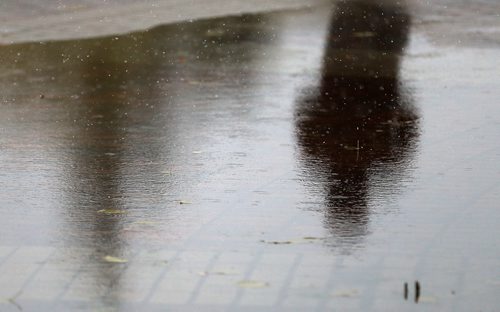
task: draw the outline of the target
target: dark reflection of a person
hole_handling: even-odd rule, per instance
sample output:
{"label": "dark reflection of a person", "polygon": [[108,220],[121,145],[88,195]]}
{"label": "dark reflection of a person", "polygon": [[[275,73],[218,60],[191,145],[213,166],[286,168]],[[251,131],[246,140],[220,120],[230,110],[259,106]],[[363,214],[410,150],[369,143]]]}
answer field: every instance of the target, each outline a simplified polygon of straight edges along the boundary
{"label": "dark reflection of a person", "polygon": [[320,182],[321,188],[326,190],[325,212],[325,223],[337,244],[347,246],[360,243],[367,234],[370,215],[371,196],[381,197],[374,191],[386,191],[381,195],[388,197],[396,192],[402,173],[407,166],[418,135],[417,116],[412,109],[409,96],[405,93],[398,76],[400,58],[407,41],[410,23],[410,18],[403,6],[375,4],[375,1],[347,1],[339,4],[333,16],[323,63],[323,71],[320,86],[304,95],[296,110],[297,139],[306,176]]}
{"label": "dark reflection of a person", "polygon": [[[251,32],[260,22],[260,18],[249,16],[164,26],[142,33],[70,43],[53,44],[50,55],[63,55],[68,58],[64,65],[68,72],[72,72],[72,83],[62,82],[78,89],[78,107],[72,112],[76,127],[72,140],[71,165],[68,169],[72,191],[68,195],[69,209],[73,209],[68,222],[71,227],[69,241],[79,246],[90,247],[101,260],[106,255],[117,257],[126,256],[128,244],[134,244],[133,237],[129,237],[126,229],[134,219],[134,212],[141,211],[139,219],[154,209],[154,201],[161,202],[163,189],[176,182],[166,178],[158,183],[153,179],[161,169],[162,163],[175,158],[175,151],[164,148],[164,141],[174,142],[184,135],[178,121],[169,116],[190,112],[179,109],[171,95],[183,96],[184,101],[199,91],[179,82],[193,78],[200,79],[217,65],[234,66],[238,68],[252,62],[258,48],[238,54],[241,40],[249,42],[267,40]],[[107,289],[107,293],[101,295],[113,305],[119,304],[115,297],[126,285],[123,281],[122,271],[119,267],[100,261],[93,277],[97,286]],[[184,55],[190,56],[198,65],[184,64]],[[167,219],[168,210],[162,209],[163,218]],[[138,191],[148,192],[149,196],[137,195]],[[232,32],[222,32],[223,27],[230,28]]]}

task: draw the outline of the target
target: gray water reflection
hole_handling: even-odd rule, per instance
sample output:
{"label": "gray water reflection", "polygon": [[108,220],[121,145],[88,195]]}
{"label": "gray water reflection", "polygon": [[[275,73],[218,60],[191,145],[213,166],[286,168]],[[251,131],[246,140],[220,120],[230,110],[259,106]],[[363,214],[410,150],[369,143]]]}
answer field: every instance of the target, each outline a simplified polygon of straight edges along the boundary
{"label": "gray water reflection", "polygon": [[412,104],[412,94],[399,77],[399,67],[410,29],[410,17],[403,6],[384,6],[366,1],[349,1],[340,3],[333,16],[324,57],[322,77],[319,86],[305,91],[302,101],[298,103],[296,114],[297,137],[307,181],[319,181],[315,183],[308,182],[312,188],[324,193],[325,226],[331,231],[334,244],[347,247],[361,243],[368,233],[371,214],[378,213],[399,193],[416,149],[419,131],[417,114]]}
{"label": "gray water reflection", "polygon": [[[7,132],[3,137],[4,143],[18,141],[22,136],[33,150],[47,149],[50,154],[41,164],[47,166],[44,170],[54,175],[54,183],[43,195],[40,188],[33,196],[41,207],[59,215],[58,220],[62,220],[58,226],[43,226],[56,241],[64,240],[71,244],[94,246],[109,253],[120,254],[120,246],[134,241],[134,231],[130,229],[135,221],[161,221],[163,226],[168,228],[169,210],[164,209],[165,203],[175,203],[189,188],[190,181],[196,181],[203,173],[192,169],[199,162],[190,154],[212,138],[199,129],[214,123],[217,118],[209,116],[219,114],[215,106],[195,108],[201,101],[209,99],[213,102],[221,95],[234,91],[235,87],[243,89],[256,73],[251,61],[262,51],[262,45],[273,40],[273,35],[267,29],[265,16],[246,16],[159,27],[147,32],[101,39],[20,45],[2,48],[0,56],[6,79],[17,87],[7,89],[3,95],[4,111],[8,113],[7,104],[12,109],[12,118],[5,115],[4,126]],[[153,239],[174,240],[185,231],[182,217],[176,215],[174,224],[169,231]],[[26,114],[28,128],[24,128],[15,123],[19,109],[17,102],[28,110],[34,107],[41,109],[35,114]],[[29,157],[15,162],[9,161],[13,167],[33,163]],[[31,136],[34,128],[45,141],[35,143]],[[46,240],[48,236],[34,237],[27,233],[28,241]],[[50,195],[64,198],[56,198],[49,203],[43,203]],[[249,111],[236,110],[237,117]],[[53,159],[49,167],[46,159]],[[23,153],[22,148],[14,152]]]}
{"label": "gray water reflection", "polygon": [[[76,259],[90,259],[83,267],[87,274],[84,279],[76,281],[65,296],[72,300],[81,296],[99,298],[115,307],[132,283],[122,268],[101,261],[107,255],[133,260],[138,247],[147,246],[181,247],[202,224],[202,220],[191,220],[197,214],[181,209],[179,203],[186,195],[210,197],[204,178],[211,172],[224,172],[221,176],[231,177],[248,171],[231,172],[221,160],[204,156],[200,159],[195,152],[220,141],[226,142],[243,124],[250,123],[252,128],[269,127],[270,122],[260,123],[253,115],[267,107],[255,105],[262,100],[286,102],[288,98],[276,90],[294,80],[279,80],[289,68],[272,68],[276,61],[269,52],[280,44],[273,28],[281,24],[264,16],[245,16],[160,27],[149,32],[99,39],[24,45],[1,48],[1,59],[7,75],[4,84],[17,84],[3,95],[5,114],[2,121],[7,133],[1,139],[12,154],[6,156],[14,172],[22,171],[23,166],[42,166],[42,170],[27,170],[40,178],[21,178],[19,183],[26,186],[34,180],[46,180],[31,191],[30,199],[38,203],[21,202],[27,220],[21,240],[24,244],[37,243],[80,247]],[[371,41],[377,32],[363,29],[359,38],[370,40],[368,45],[355,48],[362,53],[347,67],[343,48],[351,52],[351,40],[330,41],[326,51],[323,77],[319,91],[299,104],[297,124],[299,144],[305,155],[303,159],[311,174],[308,181],[322,180],[326,195],[325,223],[335,240],[348,247],[358,242],[368,233],[367,226],[371,216],[369,192],[373,190],[370,179],[380,174],[382,189],[396,195],[399,182],[396,174],[404,168],[415,140],[414,115],[405,107],[410,100],[401,93],[397,75],[380,78],[368,76],[358,77],[354,66],[370,59],[363,54],[372,47]],[[352,27],[352,16],[334,15],[330,36],[342,39],[346,35],[335,33],[338,29]],[[266,144],[250,134],[241,140],[244,146]],[[398,56],[390,53],[383,68],[397,68]],[[236,96],[249,98],[256,108],[234,102]],[[1,200],[21,197],[18,189],[12,188]],[[11,237],[1,237],[6,242],[19,238],[19,231],[5,230]],[[33,207],[38,207],[45,221],[41,222],[32,216]],[[3,207],[6,212],[15,211],[15,202]],[[36,226],[46,233],[38,235],[29,228]],[[275,179],[277,173],[253,177]],[[219,189],[217,201],[224,200],[225,193]],[[15,124],[21,114],[27,121],[23,124]],[[234,232],[232,223],[227,222],[225,231]],[[237,216],[244,219],[248,211],[241,209]],[[357,8],[346,4],[339,12]],[[257,156],[256,162],[268,160],[263,156]],[[256,226],[251,224],[239,224],[240,228]],[[279,217],[274,211],[268,211],[269,216]],[[354,151],[358,139],[362,148]],[[255,244],[259,244],[259,236],[254,236]],[[390,107],[378,104],[391,102]],[[275,136],[273,140],[280,142],[281,137]],[[32,156],[43,152],[39,159]],[[395,39],[408,35],[404,32]],[[278,121],[282,116],[272,115]],[[326,131],[333,135],[325,138]],[[339,69],[339,57],[343,62]]]}
{"label": "gray water reflection", "polygon": [[[149,245],[181,244],[203,220],[188,220],[178,203],[204,176],[199,159],[193,152],[215,140],[206,129],[213,129],[220,120],[221,111],[227,112],[224,101],[216,101],[220,96],[238,93],[243,95],[256,74],[255,58],[264,51],[263,46],[273,40],[273,32],[268,29],[265,16],[245,16],[160,27],[147,32],[115,37],[79,41],[53,42],[4,47],[0,51],[1,65],[5,74],[1,82],[7,87],[2,97],[2,121],[3,133],[0,143],[6,149],[1,153],[6,172],[26,172],[29,176],[6,178],[0,182],[5,185],[11,179],[18,184],[5,189],[1,199],[3,216],[12,216],[12,223],[6,217],[2,223],[15,225],[3,227],[2,244],[47,244],[77,248],[72,258],[89,260],[80,270],[87,272],[85,278],[74,282],[74,286],[64,293],[68,300],[83,297],[100,298],[116,308],[130,283],[124,281],[123,268],[102,262],[104,255],[132,259],[137,247]],[[228,118],[243,119],[252,110],[236,107]],[[17,207],[26,210],[24,223],[20,223]],[[22,190],[29,190],[29,200],[22,198]],[[41,218],[33,217],[33,210],[39,209]],[[43,181],[38,185],[31,183],[39,179]],[[208,170],[219,170],[215,165]],[[26,122],[18,123],[24,117]]]}
{"label": "gray water reflection", "polygon": [[[203,180],[207,171],[224,170],[217,167],[204,166],[193,152],[223,137],[230,137],[254,113],[251,107],[233,103],[229,106],[224,98],[245,97],[260,101],[259,86],[270,81],[269,90],[289,82],[273,81],[273,68],[265,68],[261,59],[271,59],[265,54],[280,44],[276,29],[281,27],[276,15],[255,15],[165,26],[141,33],[99,39],[22,45],[2,48],[0,54],[6,75],[3,82],[19,86],[6,89],[4,95],[4,144],[14,146],[23,138],[29,149],[37,153],[43,150],[47,155],[41,156],[42,178],[52,181],[38,188],[30,197],[44,212],[45,218],[40,227],[51,235],[26,235],[26,241],[50,240],[74,245],[95,247],[98,252],[123,253],[127,245],[143,244],[145,237],[148,242],[173,243],[193,232],[189,225],[201,223],[188,221],[181,210],[169,208]],[[418,138],[417,117],[411,106],[411,95],[398,77],[400,58],[408,37],[410,18],[403,7],[384,7],[357,1],[338,4],[331,23],[320,86],[308,92],[296,109],[298,142],[309,181],[322,181],[318,188],[326,191],[325,222],[335,238],[348,245],[360,241],[369,231],[370,207],[397,194]],[[14,102],[28,110],[38,108],[37,114],[26,114],[28,127],[14,123],[20,108]],[[161,222],[162,230],[152,227],[150,232],[134,229],[137,222],[150,223]],[[33,165],[34,161],[9,155],[11,166]],[[31,136],[35,130],[42,141],[34,142]],[[231,119],[237,127],[223,125]],[[247,143],[258,138],[246,138]]]}
{"label": "gray water reflection", "polygon": [[[120,310],[211,309],[242,310],[404,310],[414,303],[403,300],[403,282],[421,281],[423,299],[415,308],[451,307],[448,310],[473,310],[479,306],[495,307],[498,266],[498,225],[498,157],[499,117],[495,89],[498,50],[441,48],[425,40],[420,29],[412,30],[409,56],[400,53],[409,35],[407,14],[400,8],[381,8],[351,1],[340,6],[333,17],[322,77],[318,78],[329,14],[322,9],[178,24],[121,37],[0,47],[0,310],[16,310],[15,302],[27,311]],[[263,288],[243,289],[238,283],[245,280],[262,281]],[[434,30],[436,15],[428,16],[424,28]],[[107,263],[107,255],[127,259],[128,263]],[[459,26],[445,21],[440,27]]]}

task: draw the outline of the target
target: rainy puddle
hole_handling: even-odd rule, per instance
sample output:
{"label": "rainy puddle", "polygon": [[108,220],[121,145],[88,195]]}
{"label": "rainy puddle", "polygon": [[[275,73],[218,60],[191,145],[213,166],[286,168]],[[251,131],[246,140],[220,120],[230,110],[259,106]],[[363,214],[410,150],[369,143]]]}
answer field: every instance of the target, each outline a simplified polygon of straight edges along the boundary
{"label": "rainy puddle", "polygon": [[[381,7],[359,2],[339,4],[335,10],[311,9],[184,22],[126,35],[82,40],[20,44],[0,47],[0,263],[0,308],[57,311],[86,309],[151,310],[167,306],[186,309],[217,308],[265,310],[316,309],[400,310],[416,304],[462,311],[495,308],[498,279],[498,208],[499,197],[500,123],[495,78],[499,67],[498,48],[438,46],[426,37],[427,27],[407,7]],[[385,14],[394,17],[389,25],[379,17]]]}

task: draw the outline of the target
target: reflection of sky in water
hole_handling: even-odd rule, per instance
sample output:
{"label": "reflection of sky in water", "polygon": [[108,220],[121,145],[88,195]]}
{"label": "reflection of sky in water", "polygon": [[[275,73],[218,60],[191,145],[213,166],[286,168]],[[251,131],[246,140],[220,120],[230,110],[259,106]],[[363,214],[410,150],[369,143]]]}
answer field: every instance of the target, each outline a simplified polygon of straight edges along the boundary
{"label": "reflection of sky in water", "polygon": [[[291,179],[294,163],[291,136],[294,88],[303,79],[298,75],[312,59],[301,60],[304,50],[290,40],[296,40],[285,27],[295,22],[291,17],[279,15],[232,18],[162,27],[147,32],[111,38],[5,47],[0,50],[4,75],[1,82],[5,89],[0,120],[4,134],[1,138],[3,173],[0,183],[4,189],[1,211],[6,217],[0,223],[2,243],[47,244],[72,248],[68,253],[56,253],[50,278],[64,283],[75,269],[87,272],[74,280],[68,290],[50,295],[76,301],[82,296],[117,300],[134,289],[143,295],[146,290],[136,290],[138,271],[144,280],[145,268],[140,263],[133,265],[124,273],[122,268],[101,262],[104,255],[113,255],[132,260],[143,246],[161,246],[170,248],[227,249],[240,247],[242,242],[251,244],[248,248],[259,248],[262,233],[282,232],[261,220],[270,207],[277,206],[272,213],[295,215],[296,195],[286,199],[269,197],[279,178]],[[153,273],[158,275],[164,268],[160,255],[139,253]],[[300,187],[291,181],[289,189]],[[319,45],[313,53],[320,54],[320,38]],[[180,205],[181,200],[191,204]],[[282,57],[290,52],[291,58]]]}
{"label": "reflection of sky in water", "polygon": [[[6,162],[13,165],[12,175],[25,165],[34,166],[36,161],[24,152],[27,147],[36,154],[48,151],[37,164],[42,170],[30,169],[30,178],[15,179],[20,185],[11,188],[11,192],[29,189],[28,197],[16,196],[22,208],[38,206],[42,212],[39,229],[51,233],[37,236],[26,235],[27,241],[67,241],[108,250],[126,244],[176,244],[184,242],[191,235],[205,231],[202,225],[220,212],[207,211],[207,207],[221,207],[234,200],[241,208],[233,218],[240,219],[248,212],[243,194],[258,186],[261,193],[273,193],[273,187],[287,189],[288,214],[295,208],[324,211],[325,223],[337,244],[354,244],[368,233],[370,211],[385,205],[398,191],[415,137],[414,116],[408,109],[410,98],[403,94],[398,76],[399,56],[395,52],[404,44],[408,29],[404,21],[390,24],[390,29],[380,25],[380,12],[370,6],[362,9],[371,13],[369,21],[359,19],[359,5],[347,4],[337,9],[328,39],[321,85],[306,92],[302,86],[315,84],[327,14],[322,14],[324,24],[318,23],[316,40],[302,36],[292,19],[280,14],[221,19],[161,27],[147,32],[101,39],[15,46],[3,49],[4,67],[15,87],[6,90],[4,123],[9,134],[4,144],[26,144],[7,151],[23,154],[25,158],[8,157]],[[357,77],[352,66],[359,66],[359,57],[349,64],[349,53],[369,53],[385,66],[379,71],[390,78]],[[306,169],[304,185],[297,184],[292,168],[296,167],[292,149],[295,130],[298,134],[299,167]],[[288,180],[288,186],[248,184],[253,181],[272,181],[277,178]],[[252,200],[253,205],[276,205],[281,199]],[[21,128],[15,120],[22,113],[28,122]],[[41,187],[25,187],[39,175]],[[226,225],[225,233],[236,237],[239,233]],[[302,100],[294,109],[297,86]],[[179,205],[180,201],[187,201],[198,205]],[[349,12],[349,18],[345,18],[338,12]],[[296,131],[291,121],[298,119]],[[35,132],[41,140],[32,140]],[[352,32],[337,29],[357,29]],[[343,66],[334,65],[339,59]]]}
{"label": "reflection of sky in water", "polygon": [[[277,14],[266,16],[251,16],[160,27],[148,32],[110,38],[4,47],[1,52],[4,85],[2,125],[6,134],[2,139],[5,174],[15,184],[6,188],[4,209],[15,218],[19,210],[12,210],[16,205],[26,210],[26,230],[23,236],[25,241],[95,245],[103,249],[116,248],[123,244],[179,244],[228,203],[240,205],[242,193],[250,193],[263,182],[281,174],[290,176],[293,165],[292,143],[290,134],[294,88],[303,78],[302,72],[318,58],[321,46],[321,38],[315,39],[319,46],[307,49],[300,46],[302,38],[295,36],[291,18]],[[9,224],[5,241],[20,234]],[[31,226],[35,221],[42,234],[33,236]],[[32,218],[33,207],[39,207],[39,219]],[[192,205],[178,205],[181,200],[192,202]],[[303,61],[303,52],[311,52]],[[290,210],[294,199],[290,199]],[[266,153],[274,148],[273,154]]]}
{"label": "reflection of sky in water", "polygon": [[[305,286],[289,291],[292,298],[318,298],[325,307],[336,286],[350,285],[361,291],[356,304],[362,311],[378,304],[407,308],[409,302],[393,299],[403,280],[419,279],[428,294],[434,294],[448,306],[495,306],[492,276],[498,276],[498,173],[498,111],[495,76],[499,58],[496,50],[466,49],[458,51],[437,48],[423,38],[417,27],[412,33],[403,59],[392,52],[409,36],[404,26],[384,38],[401,39],[395,47],[377,39],[377,33],[357,24],[355,33],[337,33],[338,25],[349,26],[356,18],[335,18],[328,37],[328,13],[306,11],[180,24],[131,35],[91,40],[0,47],[0,166],[0,257],[11,252],[9,245],[22,245],[0,268],[15,267],[18,258],[41,269],[23,292],[28,297],[42,290],[54,298],[79,301],[82,297],[117,305],[131,293],[139,300],[163,302],[170,286],[176,288],[179,280],[188,285],[173,299],[189,303],[190,290],[203,278],[198,272],[235,255],[245,259],[238,268],[243,273],[251,265],[267,279],[264,262],[284,277],[292,266],[326,286],[320,290]],[[346,61],[340,67],[336,60],[350,53],[355,61],[367,51],[376,61],[385,50],[380,78],[356,73],[374,63]],[[13,282],[0,280],[0,299],[13,295],[10,290],[21,288],[30,271],[23,271]],[[107,254],[130,260],[126,266],[114,266],[101,260]],[[166,258],[172,266],[155,294],[148,287],[164,277]],[[234,284],[243,277],[236,274],[227,289],[238,292]],[[478,296],[449,296],[449,290]],[[322,61],[324,37],[329,38],[326,55]],[[349,6],[343,11],[356,13],[356,7]],[[200,294],[215,288],[206,286]]]}

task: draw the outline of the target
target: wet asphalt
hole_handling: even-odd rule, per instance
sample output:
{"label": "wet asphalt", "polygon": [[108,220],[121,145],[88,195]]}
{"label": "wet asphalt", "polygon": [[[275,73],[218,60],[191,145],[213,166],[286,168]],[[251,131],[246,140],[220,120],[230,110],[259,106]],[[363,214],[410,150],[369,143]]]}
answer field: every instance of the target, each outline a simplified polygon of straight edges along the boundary
{"label": "wet asphalt", "polygon": [[500,120],[499,93],[500,47],[497,3],[441,2],[417,8],[401,6],[381,6],[358,1],[324,7],[200,20],[156,27],[148,31],[91,39],[28,43],[0,46],[0,311],[393,311],[495,311],[499,306],[500,276],[499,222],[500,218]]}

